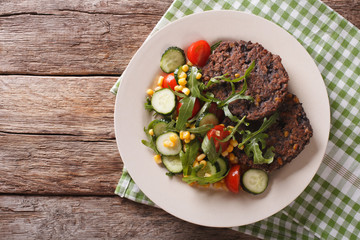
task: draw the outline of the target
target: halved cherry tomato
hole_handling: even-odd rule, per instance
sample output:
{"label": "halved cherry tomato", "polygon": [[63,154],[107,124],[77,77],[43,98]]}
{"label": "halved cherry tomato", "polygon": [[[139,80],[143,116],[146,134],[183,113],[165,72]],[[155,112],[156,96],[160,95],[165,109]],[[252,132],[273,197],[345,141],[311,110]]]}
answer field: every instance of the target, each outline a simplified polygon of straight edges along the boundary
{"label": "halved cherry tomato", "polygon": [[238,193],[239,192],[240,184],[240,164],[239,166],[238,164],[231,167],[228,174],[225,178],[225,183],[227,187],[230,191],[234,193]]}
{"label": "halved cherry tomato", "polygon": [[214,102],[212,102],[209,108],[209,112],[215,114],[215,115],[219,121],[220,122],[222,122],[224,118],[224,111],[221,109],[217,108],[217,104]]}
{"label": "halved cherry tomato", "polygon": [[[197,98],[196,98],[193,109],[191,117],[189,119],[193,118],[199,111],[201,107],[201,104],[199,99]],[[183,104],[179,101],[178,101],[176,109],[177,113],[178,114],[179,114],[179,110],[182,105]]]}
{"label": "halved cherry tomato", "polygon": [[199,41],[192,43],[188,49],[187,50],[187,56],[191,63],[198,66],[203,67],[206,63],[211,53],[211,48],[209,44],[204,40],[199,40]]}
{"label": "halved cherry tomato", "polygon": [[229,145],[230,141],[222,142],[218,141],[226,138],[229,134],[230,136],[230,131],[226,130],[224,126],[222,125],[217,125],[206,133],[209,140],[212,138],[213,138],[216,149],[216,151],[219,151],[221,145],[221,150],[222,152],[226,150]]}
{"label": "halved cherry tomato", "polygon": [[167,74],[164,78],[162,87],[165,88],[170,88],[174,90],[174,89],[177,84],[176,80],[174,76],[174,73],[169,73],[171,74]]}

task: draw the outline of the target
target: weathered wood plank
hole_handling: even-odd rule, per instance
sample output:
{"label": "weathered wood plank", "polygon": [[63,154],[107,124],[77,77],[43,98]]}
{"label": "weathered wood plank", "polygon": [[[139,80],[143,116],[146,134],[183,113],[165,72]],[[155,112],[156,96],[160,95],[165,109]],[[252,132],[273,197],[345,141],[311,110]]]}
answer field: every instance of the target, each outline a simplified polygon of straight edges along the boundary
{"label": "weathered wood plank", "polygon": [[209,239],[233,239],[254,240],[255,238],[229,229],[220,228],[211,228],[199,226],[178,219],[168,214],[162,210],[140,204],[133,203],[128,200],[117,197],[45,197],[23,196],[12,196],[0,195],[0,239],[124,239]]}
{"label": "weathered wood plank", "polygon": [[98,141],[92,140],[88,141],[79,136],[45,135],[6,134],[0,132],[0,193],[50,195],[113,195],[118,180],[121,174],[121,170],[123,165],[116,146],[115,140],[102,140]]}
{"label": "weathered wood plank", "polygon": [[[0,60],[0,74],[66,75],[120,75],[136,51],[141,45],[172,1],[149,0],[145,2],[141,1],[109,1],[102,0],[94,1],[90,0],[84,1],[77,0],[57,1],[50,1],[42,0],[35,3],[24,0],[11,1],[7,0],[0,4]],[[342,0],[326,0],[327,4],[360,28],[360,1]]]}
{"label": "weathered wood plank", "polygon": [[108,91],[116,81],[117,77],[48,77],[32,76],[0,75],[0,132],[35,134],[63,134],[68,135],[83,136],[82,140],[99,140],[114,139],[113,122],[113,117],[115,97]]}

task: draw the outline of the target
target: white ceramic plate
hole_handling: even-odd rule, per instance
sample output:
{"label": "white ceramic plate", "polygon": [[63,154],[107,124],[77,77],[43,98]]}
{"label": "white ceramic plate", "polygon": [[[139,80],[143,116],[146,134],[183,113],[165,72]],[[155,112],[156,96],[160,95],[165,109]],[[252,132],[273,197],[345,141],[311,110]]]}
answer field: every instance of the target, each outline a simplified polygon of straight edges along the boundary
{"label": "white ceramic plate", "polygon": [[[144,193],[161,208],[173,215],[184,220],[200,225],[216,227],[229,227],[249,224],[261,220],[274,214],[290,204],[307,186],[315,174],[322,160],[327,143],[330,124],[330,112],[327,94],[323,80],[313,60],[306,51],[293,37],[280,27],[262,18],[241,12],[229,11],[210,11],[205,13],[194,14],[169,24],[146,41],[134,56],[123,75],[115,106],[115,130],[118,147],[123,161],[133,179]],[[267,49],[273,53],[281,56],[282,62],[290,77],[289,90],[298,96],[311,122],[314,133],[310,143],[300,155],[289,164],[271,174],[269,186],[265,193],[258,196],[242,193],[236,195],[229,192],[195,188],[189,186],[178,178],[171,178],[165,175],[166,170],[155,163],[153,159],[154,153],[142,144],[141,139],[147,139],[142,129],[151,121],[151,114],[144,110],[146,91],[153,83],[155,77],[159,72],[159,64],[161,55],[168,46],[178,46],[185,49],[193,42],[204,38],[211,44],[223,39],[243,40],[261,43]]]}

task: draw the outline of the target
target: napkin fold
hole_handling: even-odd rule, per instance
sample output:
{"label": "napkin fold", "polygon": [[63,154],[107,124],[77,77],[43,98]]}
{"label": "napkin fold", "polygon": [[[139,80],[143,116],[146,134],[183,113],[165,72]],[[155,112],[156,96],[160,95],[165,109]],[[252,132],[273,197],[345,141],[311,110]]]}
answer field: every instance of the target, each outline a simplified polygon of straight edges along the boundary
{"label": "napkin fold", "polygon": [[[294,36],[303,46],[313,58],[324,80],[328,93],[331,110],[331,129],[325,156],[316,175],[304,192],[283,210],[261,221],[249,225],[236,227],[232,229],[265,239],[357,239],[360,235],[360,94],[360,31],[352,24],[319,0],[298,1],[294,0],[275,1],[255,0],[204,0],[182,1],[176,0],[171,5],[149,36],[170,22],[190,14],[210,10],[236,10],[254,14],[274,22]],[[144,195],[131,178],[125,167],[115,192],[119,196],[128,198],[134,201],[150,205],[155,204]],[[119,86],[120,78],[110,91],[116,95]]]}

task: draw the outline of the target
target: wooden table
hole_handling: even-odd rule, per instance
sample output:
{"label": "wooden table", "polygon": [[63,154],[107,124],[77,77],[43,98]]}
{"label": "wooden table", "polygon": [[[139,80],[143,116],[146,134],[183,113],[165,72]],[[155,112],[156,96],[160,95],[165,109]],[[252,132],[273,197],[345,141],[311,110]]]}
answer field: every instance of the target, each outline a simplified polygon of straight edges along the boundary
{"label": "wooden table", "polygon": [[[247,235],[227,229],[219,229],[197,226],[178,219],[157,208],[146,206],[113,195],[123,165],[116,146],[113,127],[114,96],[108,91],[121,74],[134,54],[170,5],[173,0],[66,0],[62,1],[40,0],[0,0],[0,7],[0,239],[37,239],[41,238],[70,239],[106,238],[135,239],[256,239]],[[360,2],[356,0],[327,0],[326,3],[360,28]]]}

